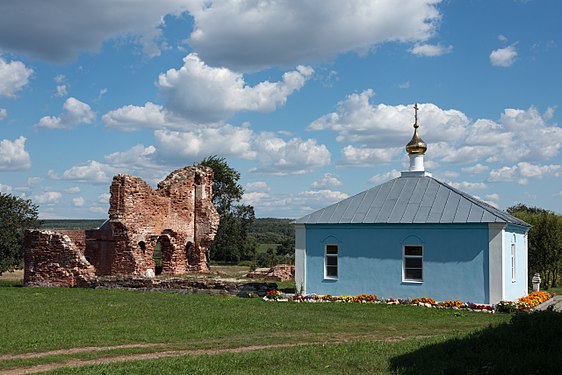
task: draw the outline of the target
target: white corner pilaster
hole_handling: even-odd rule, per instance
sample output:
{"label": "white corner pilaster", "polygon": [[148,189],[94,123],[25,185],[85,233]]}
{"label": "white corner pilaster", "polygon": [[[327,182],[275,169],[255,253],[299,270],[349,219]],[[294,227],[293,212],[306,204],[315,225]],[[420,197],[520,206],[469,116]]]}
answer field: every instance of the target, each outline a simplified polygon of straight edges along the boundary
{"label": "white corner pilaster", "polygon": [[489,260],[489,304],[495,304],[502,300],[505,294],[505,289],[503,272],[504,268],[503,245],[504,231],[505,225],[498,223],[489,223],[489,246],[488,250]]}
{"label": "white corner pilaster", "polygon": [[296,292],[299,293],[306,294],[306,229],[304,224],[295,224],[295,284]]}

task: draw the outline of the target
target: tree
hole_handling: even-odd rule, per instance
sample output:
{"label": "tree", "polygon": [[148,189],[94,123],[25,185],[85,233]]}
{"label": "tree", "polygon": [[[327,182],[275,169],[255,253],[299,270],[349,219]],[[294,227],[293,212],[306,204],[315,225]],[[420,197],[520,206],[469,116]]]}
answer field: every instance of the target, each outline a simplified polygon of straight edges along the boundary
{"label": "tree", "polygon": [[519,204],[507,209],[507,212],[523,220],[532,225],[528,235],[529,261],[529,281],[535,272],[540,273],[544,284],[547,288],[551,286],[556,288],[562,267],[562,216],[550,211],[535,207],[528,207],[522,204]]}
{"label": "tree", "polygon": [[8,194],[0,193],[0,275],[6,271],[10,271],[23,266],[23,243],[24,233],[26,229],[37,228],[40,224],[38,217],[38,206],[33,204],[31,200],[27,200]]}
{"label": "tree", "polygon": [[195,165],[210,167],[214,171],[213,184],[212,201],[219,214],[222,214],[231,210],[233,204],[237,203],[242,199],[244,191],[243,187],[237,182],[240,178],[240,173],[228,165],[225,158],[214,155],[204,159]]}
{"label": "tree", "polygon": [[210,256],[212,260],[235,262],[242,260],[251,260],[255,257],[256,241],[249,234],[249,229],[255,219],[254,208],[250,205],[239,204],[245,190],[239,183],[240,173],[228,165],[225,158],[214,155],[204,159],[195,165],[210,167],[214,171],[212,201],[220,216],[220,224],[216,235],[210,249]]}

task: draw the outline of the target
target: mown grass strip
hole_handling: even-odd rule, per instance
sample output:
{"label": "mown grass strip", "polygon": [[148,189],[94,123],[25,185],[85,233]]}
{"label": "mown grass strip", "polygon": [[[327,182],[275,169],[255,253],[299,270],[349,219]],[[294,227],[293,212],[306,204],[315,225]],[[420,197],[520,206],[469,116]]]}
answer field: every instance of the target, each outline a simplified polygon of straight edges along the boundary
{"label": "mown grass strip", "polygon": [[180,295],[168,293],[149,292],[145,293],[115,290],[12,288],[0,288],[0,314],[3,318],[3,324],[0,328],[0,354],[35,352],[89,346],[110,346],[134,343],[178,343],[213,340],[228,346],[230,342],[238,344],[241,337],[262,342],[297,341],[311,337],[315,339],[364,334],[370,332],[377,338],[383,339],[387,336],[427,336],[468,331],[505,321],[510,317],[466,312],[456,316],[453,311],[418,308],[411,306],[396,306],[361,304],[307,304],[267,303],[256,299],[203,295]]}

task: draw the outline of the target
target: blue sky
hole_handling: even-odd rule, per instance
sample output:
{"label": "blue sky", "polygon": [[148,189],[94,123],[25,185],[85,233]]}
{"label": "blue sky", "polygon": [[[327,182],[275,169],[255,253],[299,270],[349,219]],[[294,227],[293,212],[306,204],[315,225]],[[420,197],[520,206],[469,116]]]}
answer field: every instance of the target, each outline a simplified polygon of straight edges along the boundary
{"label": "blue sky", "polygon": [[0,2],[0,191],[31,199],[39,205],[41,218],[107,218],[109,186],[113,175],[123,173],[139,176],[154,186],[171,171],[217,154],[240,172],[246,203],[253,204],[258,217],[299,217],[397,176],[409,166],[404,147],[412,135],[413,104],[419,102],[420,134],[429,146],[424,163],[433,176],[503,209],[520,202],[562,213],[561,101],[562,32],[559,21],[562,5],[558,0],[438,1],[393,0],[361,1],[318,0],[205,1],[194,0],[120,1],[25,0]]}

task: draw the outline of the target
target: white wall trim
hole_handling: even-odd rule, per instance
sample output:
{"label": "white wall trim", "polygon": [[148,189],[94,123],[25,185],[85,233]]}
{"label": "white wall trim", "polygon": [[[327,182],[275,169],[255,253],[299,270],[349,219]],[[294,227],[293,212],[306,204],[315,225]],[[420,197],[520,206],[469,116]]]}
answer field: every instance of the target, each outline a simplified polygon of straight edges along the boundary
{"label": "white wall trim", "polygon": [[489,266],[488,273],[489,271],[489,303],[494,304],[502,300],[505,294],[505,289],[503,271],[505,269],[503,253],[504,231],[506,225],[499,223],[489,223],[489,242],[488,246]]}
{"label": "white wall trim", "polygon": [[306,229],[304,224],[295,224],[295,283],[296,291],[304,294],[308,293],[306,291]]}

